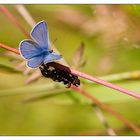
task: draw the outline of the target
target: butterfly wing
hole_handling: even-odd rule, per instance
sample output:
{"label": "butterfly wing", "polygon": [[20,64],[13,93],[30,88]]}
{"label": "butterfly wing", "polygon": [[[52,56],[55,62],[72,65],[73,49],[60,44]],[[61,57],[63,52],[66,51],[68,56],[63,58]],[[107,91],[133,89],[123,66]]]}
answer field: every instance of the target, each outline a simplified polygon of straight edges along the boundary
{"label": "butterfly wing", "polygon": [[48,29],[47,25],[45,21],[42,21],[40,22],[35,26],[31,32],[31,35],[36,42],[42,47],[48,49]]}
{"label": "butterfly wing", "polygon": [[40,56],[36,56],[28,60],[27,65],[28,67],[32,68],[36,68],[40,66],[43,62],[44,56],[42,55],[38,55]]}
{"label": "butterfly wing", "polygon": [[29,59],[35,56],[40,54],[42,50],[41,49],[38,44],[31,40],[24,40],[20,43],[19,48],[20,52],[22,56],[26,59]]}
{"label": "butterfly wing", "polygon": [[51,62],[56,61],[54,60],[58,60],[62,58],[62,56],[55,53],[49,53],[49,54],[45,56],[44,61],[45,64]]}

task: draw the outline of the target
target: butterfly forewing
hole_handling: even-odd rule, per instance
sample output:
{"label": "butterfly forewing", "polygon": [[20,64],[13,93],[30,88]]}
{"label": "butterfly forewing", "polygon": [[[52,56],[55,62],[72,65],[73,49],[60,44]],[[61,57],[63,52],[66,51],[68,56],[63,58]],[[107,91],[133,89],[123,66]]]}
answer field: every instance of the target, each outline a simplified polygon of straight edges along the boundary
{"label": "butterfly forewing", "polygon": [[39,47],[43,47],[44,49],[48,49],[48,29],[47,25],[45,21],[42,21],[38,23],[33,29],[31,33],[31,35],[36,42],[41,46]]}

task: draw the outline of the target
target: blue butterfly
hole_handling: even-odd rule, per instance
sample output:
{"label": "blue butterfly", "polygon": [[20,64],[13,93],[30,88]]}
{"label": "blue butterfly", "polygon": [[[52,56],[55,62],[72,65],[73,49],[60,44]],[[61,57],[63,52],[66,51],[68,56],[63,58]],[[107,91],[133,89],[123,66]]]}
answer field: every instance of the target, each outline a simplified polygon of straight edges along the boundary
{"label": "blue butterfly", "polygon": [[55,61],[55,60],[59,60],[62,56],[53,52],[52,50],[49,50],[48,28],[47,25],[45,21],[41,21],[33,28],[31,32],[31,36],[33,40],[26,39],[20,42],[19,48],[21,56],[23,56],[23,58],[28,60],[27,62],[27,66],[31,68],[36,68],[40,66],[42,64],[44,64]]}

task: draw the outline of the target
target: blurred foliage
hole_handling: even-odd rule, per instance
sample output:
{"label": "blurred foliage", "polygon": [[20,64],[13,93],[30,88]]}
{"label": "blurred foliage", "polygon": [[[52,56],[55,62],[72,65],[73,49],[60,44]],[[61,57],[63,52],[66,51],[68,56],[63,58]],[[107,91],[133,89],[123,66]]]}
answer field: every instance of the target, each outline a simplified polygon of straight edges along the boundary
{"label": "blurred foliage", "polygon": [[[135,70],[139,70],[140,66],[139,62],[140,56],[140,9],[140,5],[25,5],[25,6],[31,14],[37,23],[39,20],[46,20],[49,27],[49,36],[52,41],[57,38],[55,45],[60,52],[67,61],[67,62],[71,63],[75,53],[79,55],[77,51],[82,41],[84,44],[84,55],[86,59],[85,65],[79,70],[92,75],[101,76],[109,74]],[[67,90],[60,84],[55,85],[51,80],[42,77],[37,81],[28,85],[23,84],[30,75],[24,75],[15,69],[17,62],[9,61],[12,59],[5,55],[1,55],[0,60],[0,117],[1,115],[0,124],[0,135],[107,135],[105,129],[97,117],[90,105],[90,102],[82,96],[73,91]],[[128,96],[100,85],[85,84],[82,86],[92,94],[105,103],[119,112],[132,122],[139,126],[140,124],[139,118],[140,114],[139,106],[140,102],[131,97]],[[20,41],[26,38],[22,32],[18,29],[0,12],[0,34],[1,32],[0,42],[17,48]],[[124,124],[105,111],[104,112],[107,119],[118,135],[137,135],[133,132],[126,128]],[[115,83],[123,87],[139,92],[140,90],[139,79],[135,80],[116,81]],[[17,18],[22,25],[30,32],[31,28],[15,9],[13,5],[5,5]],[[41,96],[44,98],[32,102],[24,103],[22,101]],[[0,54],[6,51],[1,49],[0,49]],[[58,91],[58,95],[53,93],[54,86],[56,94]]]}

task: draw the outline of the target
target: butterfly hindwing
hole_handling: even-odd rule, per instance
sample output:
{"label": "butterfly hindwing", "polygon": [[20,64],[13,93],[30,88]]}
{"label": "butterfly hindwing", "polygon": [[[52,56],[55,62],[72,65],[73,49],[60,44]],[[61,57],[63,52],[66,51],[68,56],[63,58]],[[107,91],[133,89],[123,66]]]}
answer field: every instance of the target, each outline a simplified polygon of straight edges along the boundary
{"label": "butterfly hindwing", "polygon": [[42,47],[46,49],[48,49],[48,29],[47,25],[45,21],[42,21],[38,23],[33,29],[31,33],[31,35],[36,42]]}
{"label": "butterfly hindwing", "polygon": [[43,62],[43,55],[39,55],[39,56],[34,57],[28,60],[27,65],[28,67],[32,68],[36,68],[40,66]]}
{"label": "butterfly hindwing", "polygon": [[55,53],[49,53],[49,54],[45,56],[44,60],[44,64],[55,61],[56,60],[62,59],[61,58],[62,56]]}
{"label": "butterfly hindwing", "polygon": [[25,59],[29,59],[35,56],[40,54],[42,50],[41,49],[38,44],[31,40],[23,40],[20,44],[20,45],[19,49],[21,54]]}

